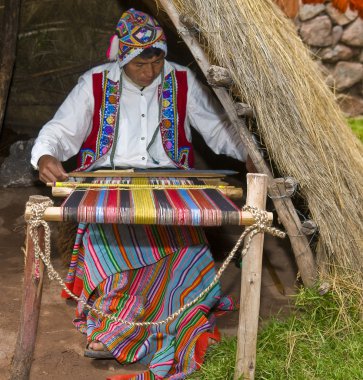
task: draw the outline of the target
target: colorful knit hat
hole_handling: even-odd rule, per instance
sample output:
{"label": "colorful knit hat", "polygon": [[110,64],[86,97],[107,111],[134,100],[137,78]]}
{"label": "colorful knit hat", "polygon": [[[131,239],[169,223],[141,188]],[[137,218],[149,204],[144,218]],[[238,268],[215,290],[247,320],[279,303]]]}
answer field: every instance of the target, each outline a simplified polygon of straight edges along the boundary
{"label": "colorful knit hat", "polygon": [[110,38],[110,45],[107,52],[108,59],[112,61],[118,59],[121,68],[124,66],[144,50],[151,47],[159,48],[167,54],[167,47],[165,34],[156,19],[142,12],[132,8],[123,13],[117,25],[115,34]]}

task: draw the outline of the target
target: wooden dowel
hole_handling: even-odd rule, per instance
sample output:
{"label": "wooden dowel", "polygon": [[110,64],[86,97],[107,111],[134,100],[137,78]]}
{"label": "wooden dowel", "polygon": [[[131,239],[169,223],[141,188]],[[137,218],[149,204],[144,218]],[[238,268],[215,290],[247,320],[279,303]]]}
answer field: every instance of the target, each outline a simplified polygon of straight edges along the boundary
{"label": "wooden dowel", "polygon": [[[60,207],[48,207],[45,211],[43,217],[45,221],[52,221],[59,222],[63,221],[62,212]],[[254,217],[253,216],[250,212],[244,211],[242,213],[242,225],[252,225],[255,221]],[[26,208],[25,214],[25,218],[28,219],[30,216],[30,208]],[[269,222],[272,222],[273,218],[273,214],[272,213],[268,213],[268,218]]]}
{"label": "wooden dowel", "polygon": [[[264,234],[259,233],[253,237],[248,251],[243,259],[242,265],[241,284],[240,309],[237,342],[237,350],[235,372],[234,380],[245,379],[254,380],[256,361],[256,350],[260,303],[261,282],[262,270],[262,261]],[[265,210],[266,204],[268,176],[261,174],[247,174],[247,197],[246,204],[252,206],[256,207],[261,210]]]}
{"label": "wooden dowel", "polygon": [[238,116],[242,116],[253,117],[254,115],[253,109],[247,104],[246,103],[236,102],[235,105],[236,111]]}
{"label": "wooden dowel", "polygon": [[199,169],[191,170],[151,170],[135,171],[132,169],[128,169],[124,170],[98,170],[91,172],[72,172],[68,173],[69,177],[89,178],[102,177],[138,177],[142,178],[157,177],[170,177],[183,178],[194,177],[205,178],[220,178],[225,177],[229,175],[235,175],[239,173],[237,171],[229,170],[197,170]]}
{"label": "wooden dowel", "polygon": [[[44,267],[41,259],[39,262],[37,275],[35,275],[36,268],[34,246],[30,234],[28,225],[26,239],[26,256],[24,274],[23,292],[19,326],[17,339],[14,356],[12,362],[11,375],[10,380],[28,380],[31,367],[36,338],[40,309],[42,294]],[[48,201],[49,197],[39,196],[30,196],[29,202],[36,203],[42,203]],[[40,248],[44,250],[44,228],[39,226],[38,232]]]}
{"label": "wooden dowel", "polygon": [[52,195],[55,197],[66,197],[70,195],[73,191],[74,190],[73,188],[61,187],[52,187]]}
{"label": "wooden dowel", "polygon": [[[242,200],[243,192],[242,188],[239,188],[231,186],[226,186],[226,187],[219,189],[224,195],[231,199],[236,200]],[[74,189],[75,188],[67,187],[52,187],[52,195],[55,197],[66,197],[70,195]]]}
{"label": "wooden dowel", "polygon": [[208,70],[207,78],[208,84],[212,86],[223,87],[229,88],[233,83],[229,70],[218,66],[212,65]]}
{"label": "wooden dowel", "polygon": [[313,235],[318,231],[318,227],[316,223],[312,220],[307,220],[302,223],[302,227],[301,232],[306,235],[309,236]]}

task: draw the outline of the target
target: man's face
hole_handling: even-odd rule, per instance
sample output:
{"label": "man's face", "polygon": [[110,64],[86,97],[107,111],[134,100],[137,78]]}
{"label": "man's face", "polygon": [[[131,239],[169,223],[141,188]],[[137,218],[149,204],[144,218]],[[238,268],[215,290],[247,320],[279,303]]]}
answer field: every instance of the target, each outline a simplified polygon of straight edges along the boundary
{"label": "man's face", "polygon": [[138,56],[133,59],[127,64],[124,67],[125,72],[128,77],[136,84],[142,87],[149,86],[160,74],[162,70],[164,63],[164,53],[157,57],[147,58],[142,58]]}

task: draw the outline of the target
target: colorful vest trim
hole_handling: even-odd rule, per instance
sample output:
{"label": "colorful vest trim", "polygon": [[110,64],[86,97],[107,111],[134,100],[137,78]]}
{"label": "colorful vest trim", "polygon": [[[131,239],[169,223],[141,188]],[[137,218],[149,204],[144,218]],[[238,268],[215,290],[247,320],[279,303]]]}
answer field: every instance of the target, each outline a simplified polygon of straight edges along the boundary
{"label": "colorful vest trim", "polygon": [[[161,118],[159,126],[163,145],[165,152],[178,168],[185,169],[189,169],[193,167],[194,163],[193,147],[186,137],[184,126],[186,116],[187,94],[188,88],[186,71],[181,71],[173,70],[164,78],[163,87],[159,86],[159,97],[161,92],[162,99],[161,104]],[[93,94],[95,103],[94,107],[93,124],[92,129],[90,134],[84,142],[78,155],[78,171],[85,171],[97,160],[110,151],[113,143],[114,137],[120,98],[119,82],[115,82],[107,77],[108,71],[93,74]]]}

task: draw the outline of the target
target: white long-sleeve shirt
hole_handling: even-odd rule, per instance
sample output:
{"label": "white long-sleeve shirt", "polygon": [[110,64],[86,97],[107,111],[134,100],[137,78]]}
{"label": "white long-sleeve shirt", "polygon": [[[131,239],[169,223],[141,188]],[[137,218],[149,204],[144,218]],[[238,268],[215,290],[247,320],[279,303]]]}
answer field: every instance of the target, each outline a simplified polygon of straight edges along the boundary
{"label": "white long-sleeve shirt", "polygon": [[[53,118],[41,130],[32,150],[31,164],[37,169],[37,164],[40,157],[47,154],[53,156],[61,161],[65,161],[78,153],[83,142],[91,132],[94,107],[94,101],[92,85],[92,74],[109,70],[108,77],[114,81],[119,81],[122,74],[122,89],[119,107],[120,107],[119,129],[114,158],[114,165],[120,167],[146,168],[165,167],[176,167],[163,149],[160,131],[156,136],[151,149],[146,150],[158,125],[159,114],[158,87],[161,81],[161,76],[155,79],[153,83],[142,90],[135,84],[122,72],[117,63],[110,63],[96,67],[85,73],[60,107]],[[191,125],[199,132],[209,147],[217,154],[225,154],[242,161],[246,161],[247,153],[245,148],[239,137],[232,127],[225,113],[217,101],[212,97],[208,88],[200,83],[189,69],[165,60],[164,72],[165,76],[174,68],[187,71],[188,84],[187,105],[187,115],[185,123],[186,138],[191,142]],[[91,168],[95,169],[102,166],[111,166],[110,159],[110,151],[93,164]]]}

